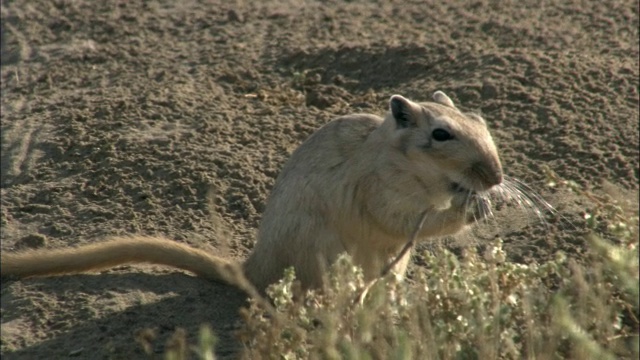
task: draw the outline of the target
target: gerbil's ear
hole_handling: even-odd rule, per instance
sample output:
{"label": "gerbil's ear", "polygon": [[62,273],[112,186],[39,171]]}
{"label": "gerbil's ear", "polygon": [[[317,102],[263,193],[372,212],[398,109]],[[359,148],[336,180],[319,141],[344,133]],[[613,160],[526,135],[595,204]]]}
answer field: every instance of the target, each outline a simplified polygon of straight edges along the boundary
{"label": "gerbil's ear", "polygon": [[456,109],[456,107],[453,102],[444,92],[440,91],[435,91],[432,97],[434,101],[442,105],[443,105]]}
{"label": "gerbil's ear", "polygon": [[416,118],[414,104],[409,100],[400,95],[393,95],[390,99],[390,110],[392,115],[396,122],[398,128],[405,128],[413,126],[416,126]]}

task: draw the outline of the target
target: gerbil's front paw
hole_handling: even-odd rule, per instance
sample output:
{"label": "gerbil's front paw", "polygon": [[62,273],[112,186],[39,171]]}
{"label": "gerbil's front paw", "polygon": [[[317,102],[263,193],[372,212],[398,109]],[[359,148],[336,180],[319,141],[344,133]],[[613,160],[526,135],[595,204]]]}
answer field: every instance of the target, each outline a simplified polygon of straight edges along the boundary
{"label": "gerbil's front paw", "polygon": [[473,195],[467,203],[466,218],[467,224],[475,223],[483,220],[491,216],[492,216],[491,201],[487,198],[481,196]]}
{"label": "gerbil's front paw", "polygon": [[489,217],[493,216],[492,209],[492,204],[490,200],[487,196],[483,196],[476,193],[462,193],[452,198],[450,209],[457,214],[457,216],[462,217],[464,224],[472,224],[484,220]]}

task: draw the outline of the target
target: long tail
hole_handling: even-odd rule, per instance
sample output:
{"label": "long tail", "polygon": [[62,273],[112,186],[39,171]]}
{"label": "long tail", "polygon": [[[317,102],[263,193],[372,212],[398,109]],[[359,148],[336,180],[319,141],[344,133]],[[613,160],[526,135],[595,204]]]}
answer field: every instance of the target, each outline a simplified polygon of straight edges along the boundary
{"label": "long tail", "polygon": [[113,238],[104,242],[73,248],[31,250],[20,252],[2,252],[0,259],[0,273],[2,277],[17,278],[37,277],[69,274],[101,270],[120,265],[140,263],[147,263],[165,265],[189,271],[208,279],[216,281],[221,281],[237,286],[243,277],[241,266],[210,254],[205,251],[167,239],[150,237],[134,236],[128,237]]}

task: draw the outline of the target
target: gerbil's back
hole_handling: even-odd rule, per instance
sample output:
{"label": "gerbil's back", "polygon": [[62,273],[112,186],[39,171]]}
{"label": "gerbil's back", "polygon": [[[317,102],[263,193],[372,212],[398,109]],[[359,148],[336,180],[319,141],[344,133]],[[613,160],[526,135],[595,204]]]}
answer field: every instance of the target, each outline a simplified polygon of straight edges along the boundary
{"label": "gerbil's back", "polygon": [[[309,211],[320,214],[324,209],[323,203],[322,194],[327,194],[333,184],[339,182],[343,172],[343,164],[354,155],[366,140],[372,131],[379,127],[383,119],[373,115],[361,114],[340,117],[330,122],[318,130],[296,149],[284,166],[276,181],[263,216],[260,229],[268,230],[272,222],[281,222],[282,217],[291,212]],[[265,231],[261,231],[261,235],[266,235]]]}
{"label": "gerbil's back", "polygon": [[[296,198],[304,193],[311,195],[317,191],[321,191],[331,185],[331,181],[338,181],[344,163],[355,154],[373,131],[382,123],[383,119],[374,115],[364,114],[342,116],[327,124],[314,133],[294,152],[286,163],[277,179],[273,189],[263,218],[270,216],[273,210],[278,210],[274,215],[281,216],[282,212],[283,202],[290,200],[292,196]],[[297,201],[296,206],[305,202]]]}
{"label": "gerbil's back", "polygon": [[331,239],[327,231],[332,214],[332,189],[342,183],[345,162],[354,155],[366,140],[373,130],[379,127],[383,119],[374,115],[356,114],[341,117],[328,123],[309,137],[301,146],[296,149],[282,169],[273,188],[261,221],[257,242],[253,251],[245,266],[251,281],[257,286],[269,284],[281,278],[286,267],[296,264],[296,275],[303,283],[312,284],[316,281],[315,277],[323,271],[313,268],[318,263],[317,254],[326,254],[345,251],[334,248],[339,239]]}
{"label": "gerbil's back", "polygon": [[291,178],[303,175],[308,177],[317,176],[323,181],[335,168],[350,158],[365,141],[371,132],[382,124],[383,118],[368,114],[356,114],[343,116],[328,123],[311,135],[291,156],[283,168],[277,180],[272,193],[277,191],[282,187],[286,187]]}

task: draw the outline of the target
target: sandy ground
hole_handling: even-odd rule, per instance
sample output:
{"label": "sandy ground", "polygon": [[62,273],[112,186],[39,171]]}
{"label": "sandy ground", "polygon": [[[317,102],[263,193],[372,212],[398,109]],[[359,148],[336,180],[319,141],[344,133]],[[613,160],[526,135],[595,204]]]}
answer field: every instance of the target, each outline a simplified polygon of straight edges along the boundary
{"label": "sandy ground", "polygon": [[[358,112],[385,113],[389,96],[397,92],[415,100],[426,101],[434,90],[443,89],[464,109],[482,113],[489,122],[508,174],[526,181],[558,209],[559,216],[548,216],[548,228],[517,207],[505,207],[489,224],[456,240],[463,246],[478,245],[499,234],[514,261],[543,261],[560,249],[579,257],[584,248],[580,226],[581,212],[589,207],[585,200],[545,187],[544,165],[566,178],[597,189],[605,179],[633,194],[638,188],[638,67],[638,1],[414,1],[262,1],[182,1],[178,7],[171,1],[30,0],[2,2],[1,87],[1,238],[3,251],[29,246],[57,247],[90,243],[115,234],[158,234],[201,247],[225,257],[241,259],[250,251],[267,195],[284,160],[312,131],[339,114]],[[95,274],[1,283],[2,359],[105,358],[141,358],[144,353],[133,337],[138,329],[156,329],[155,351],[162,352],[167,337],[179,326],[194,334],[201,323],[210,323],[221,338],[218,355],[232,358],[240,346],[231,334],[238,322],[237,309],[245,303],[239,291],[170,269],[136,266]]]}

